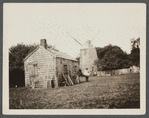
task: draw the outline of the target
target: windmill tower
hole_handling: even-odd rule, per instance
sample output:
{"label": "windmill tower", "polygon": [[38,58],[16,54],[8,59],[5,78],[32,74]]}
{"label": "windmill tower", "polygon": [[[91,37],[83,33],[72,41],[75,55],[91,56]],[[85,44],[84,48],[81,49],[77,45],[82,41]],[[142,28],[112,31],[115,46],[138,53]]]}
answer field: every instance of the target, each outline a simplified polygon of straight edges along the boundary
{"label": "windmill tower", "polygon": [[94,65],[94,62],[97,58],[97,53],[95,47],[92,45],[90,40],[86,41],[84,46],[82,46],[84,47],[80,49],[80,68],[81,70],[85,70],[87,67],[91,73],[93,70],[93,72],[97,71],[97,66]]}
{"label": "windmill tower", "polygon": [[91,43],[94,39],[95,37],[91,40],[87,40],[83,45],[76,39],[73,37],[67,32],[76,42],[82,46],[82,48],[80,50],[80,68],[83,72],[87,67],[88,69],[91,73],[97,72],[97,67],[94,63],[94,62],[98,57],[97,56],[97,52],[95,48]]}

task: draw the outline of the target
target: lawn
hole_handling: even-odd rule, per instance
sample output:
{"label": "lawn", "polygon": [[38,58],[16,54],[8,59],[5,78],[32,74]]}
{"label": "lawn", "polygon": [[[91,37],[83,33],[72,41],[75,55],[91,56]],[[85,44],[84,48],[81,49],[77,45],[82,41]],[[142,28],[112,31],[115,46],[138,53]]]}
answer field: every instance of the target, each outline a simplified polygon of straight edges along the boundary
{"label": "lawn", "polygon": [[10,88],[9,93],[9,108],[12,109],[104,109],[125,108],[140,108],[140,74],[136,73],[138,74],[130,74],[118,76],[100,77],[91,77],[89,78],[89,82],[86,82],[84,78],[81,78],[81,83],[73,86],[69,86],[51,89],[32,89],[23,87],[17,88]]}

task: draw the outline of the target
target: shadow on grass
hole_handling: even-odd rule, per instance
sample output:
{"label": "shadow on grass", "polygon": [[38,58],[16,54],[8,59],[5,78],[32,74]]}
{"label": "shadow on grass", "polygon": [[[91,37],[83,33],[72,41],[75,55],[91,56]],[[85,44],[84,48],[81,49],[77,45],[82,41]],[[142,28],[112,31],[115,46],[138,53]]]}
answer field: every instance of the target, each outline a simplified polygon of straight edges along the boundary
{"label": "shadow on grass", "polygon": [[126,102],[122,104],[123,103],[119,103],[115,104],[113,103],[109,105],[109,108],[125,108],[123,109],[128,108],[140,108],[140,101],[126,101]]}
{"label": "shadow on grass", "polygon": [[95,101],[91,100],[93,101],[86,101],[72,102],[70,107],[69,105],[69,107],[70,109],[74,107],[74,108],[85,109],[115,109],[119,108],[117,109],[121,109],[134,108],[132,109],[140,108],[140,101],[127,101],[123,102],[121,101],[115,102],[103,100],[93,100]]}

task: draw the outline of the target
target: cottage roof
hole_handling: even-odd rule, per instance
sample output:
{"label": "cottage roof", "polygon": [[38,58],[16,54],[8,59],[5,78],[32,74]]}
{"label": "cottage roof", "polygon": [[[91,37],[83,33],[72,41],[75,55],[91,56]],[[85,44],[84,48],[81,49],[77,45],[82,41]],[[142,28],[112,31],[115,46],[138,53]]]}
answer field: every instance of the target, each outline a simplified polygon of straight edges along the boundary
{"label": "cottage roof", "polygon": [[[50,52],[54,57],[57,57],[66,59],[70,60],[77,61],[76,59],[70,56],[65,53],[51,48],[47,48],[46,50]],[[24,61],[28,58],[41,47],[39,45],[37,48],[28,55],[26,57],[24,60]]]}

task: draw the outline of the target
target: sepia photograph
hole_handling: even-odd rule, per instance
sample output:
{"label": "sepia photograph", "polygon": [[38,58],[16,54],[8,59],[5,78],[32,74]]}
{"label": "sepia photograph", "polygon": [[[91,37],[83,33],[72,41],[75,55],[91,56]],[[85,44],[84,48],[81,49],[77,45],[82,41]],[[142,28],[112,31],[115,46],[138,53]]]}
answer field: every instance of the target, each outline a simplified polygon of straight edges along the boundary
{"label": "sepia photograph", "polygon": [[117,114],[145,114],[146,110],[146,26],[146,4],[140,3],[4,3],[3,6],[3,114],[10,114],[21,115],[26,114],[30,115],[35,114],[72,114],[77,115]]}

